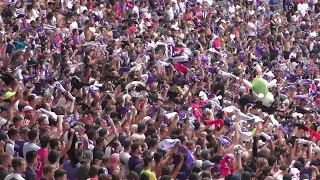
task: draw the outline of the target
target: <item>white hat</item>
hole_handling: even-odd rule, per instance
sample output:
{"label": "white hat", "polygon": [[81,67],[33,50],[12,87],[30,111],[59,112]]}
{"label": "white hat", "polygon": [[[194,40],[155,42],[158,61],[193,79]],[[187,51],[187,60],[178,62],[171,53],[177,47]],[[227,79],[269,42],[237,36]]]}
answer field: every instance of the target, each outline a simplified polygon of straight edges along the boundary
{"label": "white hat", "polygon": [[195,163],[195,167],[200,168],[202,167],[202,160],[196,160]]}
{"label": "white hat", "polygon": [[23,111],[30,111],[34,109],[30,106],[25,106],[23,109]]}
{"label": "white hat", "polygon": [[142,123],[145,123],[153,119],[149,116],[147,116],[143,118]]}

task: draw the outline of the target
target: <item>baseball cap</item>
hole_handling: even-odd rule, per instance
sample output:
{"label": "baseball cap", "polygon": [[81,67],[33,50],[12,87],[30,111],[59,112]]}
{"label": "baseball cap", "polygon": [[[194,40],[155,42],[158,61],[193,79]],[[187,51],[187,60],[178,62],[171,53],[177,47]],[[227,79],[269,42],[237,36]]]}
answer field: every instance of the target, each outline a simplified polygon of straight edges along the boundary
{"label": "baseball cap", "polygon": [[9,91],[5,93],[5,99],[9,99],[10,98],[16,94],[15,92],[11,92]]}
{"label": "baseball cap", "polygon": [[24,112],[32,111],[34,109],[30,106],[25,106],[23,109]]}
{"label": "baseball cap", "polygon": [[80,156],[80,161],[85,162],[92,160],[93,160],[93,153],[91,151],[87,150],[82,154],[81,158]]}
{"label": "baseball cap", "polygon": [[215,164],[209,161],[210,160],[206,160],[202,163],[202,167],[200,168],[205,169],[206,168],[214,165]]}

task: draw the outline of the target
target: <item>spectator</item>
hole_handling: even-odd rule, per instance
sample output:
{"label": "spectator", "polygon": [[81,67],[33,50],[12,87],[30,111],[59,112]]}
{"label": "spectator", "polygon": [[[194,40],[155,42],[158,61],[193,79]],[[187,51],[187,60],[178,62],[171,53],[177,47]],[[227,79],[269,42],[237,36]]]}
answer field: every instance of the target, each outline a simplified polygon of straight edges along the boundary
{"label": "spectator", "polygon": [[153,165],[154,161],[152,157],[151,156],[148,156],[144,157],[143,161],[144,165],[144,169],[141,172],[141,174],[145,173],[148,174],[149,178],[149,180],[155,180],[157,179],[155,173],[151,171],[151,169]]}
{"label": "spectator", "polygon": [[47,156],[48,162],[49,164],[55,166],[57,168],[59,168],[60,164],[59,166],[60,155],[59,157],[59,152],[55,150],[51,150]]}
{"label": "spectator", "polygon": [[41,176],[40,180],[47,180],[54,179],[54,175],[56,170],[55,166],[49,165],[44,165],[43,169],[42,173],[43,172]]}
{"label": "spectator", "polygon": [[4,153],[0,155],[1,162],[0,171],[0,179],[6,179],[4,178],[10,174],[9,171],[9,167],[12,167],[12,159],[13,159],[12,155],[11,155],[7,153]]}
{"label": "spectator", "polygon": [[80,158],[81,165],[78,169],[76,173],[76,178],[79,180],[85,180],[89,178],[88,174],[90,167],[90,165],[93,159],[93,154],[92,152],[87,150],[87,151],[84,152]]}
{"label": "spectator", "polygon": [[38,130],[36,129],[31,129],[28,133],[28,137],[29,141],[24,144],[23,149],[23,155],[25,159],[26,157],[26,153],[30,151],[37,151],[41,148],[40,147],[36,145],[39,137],[38,134]]}
{"label": "spectator", "polygon": [[54,179],[57,180],[67,180],[67,172],[63,170],[59,169],[57,169],[54,173]]}
{"label": "spectator", "polygon": [[26,180],[37,180],[36,173],[34,170],[36,168],[37,162],[37,152],[35,151],[29,151],[28,153],[27,151],[26,158],[27,166],[25,174],[25,176],[24,176]]}
{"label": "spectator", "polygon": [[131,149],[131,145],[132,143],[130,139],[125,139],[124,144],[123,142],[123,146],[124,150],[119,154],[120,158],[120,162],[124,165],[125,169],[125,174],[128,175],[130,171],[128,166],[128,162],[131,156],[130,153]]}
{"label": "spectator", "polygon": [[42,136],[40,139],[40,144],[41,148],[38,150],[37,151],[37,164],[36,171],[37,177],[39,180],[42,176],[42,171],[45,165],[45,160],[47,159],[48,151],[49,146],[50,138],[49,136]]}
{"label": "spectator", "polygon": [[131,156],[128,162],[128,166],[130,171],[133,171],[136,166],[137,165],[141,163],[142,163],[141,158],[140,160],[139,155],[141,152],[141,148],[140,144],[136,143],[133,143],[131,146]]}
{"label": "spectator", "polygon": [[17,156],[16,152],[15,151],[15,141],[18,140],[18,131],[14,128],[10,128],[8,131],[8,136],[9,138],[6,143],[5,148],[5,152],[13,156]]}
{"label": "spectator", "polygon": [[24,159],[19,157],[16,157],[12,159],[12,164],[13,172],[4,178],[4,180],[10,180],[14,178],[18,180],[24,180],[24,179],[21,174],[25,172],[26,170],[26,164]]}
{"label": "spectator", "polygon": [[23,154],[23,147],[26,142],[28,142],[28,132],[31,130],[28,128],[21,128],[18,140],[15,141],[15,150],[18,154],[18,156],[23,158],[24,157]]}
{"label": "spectator", "polygon": [[90,180],[97,180],[98,178],[98,172],[100,168],[99,166],[94,165],[92,166],[91,166],[88,173],[89,177]]}

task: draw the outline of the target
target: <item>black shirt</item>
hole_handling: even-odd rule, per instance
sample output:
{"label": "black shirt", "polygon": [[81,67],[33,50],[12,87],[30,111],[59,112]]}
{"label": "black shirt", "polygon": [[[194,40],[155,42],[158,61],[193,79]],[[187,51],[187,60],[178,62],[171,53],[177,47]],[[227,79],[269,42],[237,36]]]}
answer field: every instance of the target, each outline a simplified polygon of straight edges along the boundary
{"label": "black shirt", "polygon": [[0,179],[6,179],[4,178],[10,174],[6,169],[5,169],[1,167],[0,168]]}
{"label": "black shirt", "polygon": [[92,152],[93,154],[93,160],[98,159],[98,160],[102,160],[103,156],[104,156],[104,152],[100,149],[98,148],[94,148]]}

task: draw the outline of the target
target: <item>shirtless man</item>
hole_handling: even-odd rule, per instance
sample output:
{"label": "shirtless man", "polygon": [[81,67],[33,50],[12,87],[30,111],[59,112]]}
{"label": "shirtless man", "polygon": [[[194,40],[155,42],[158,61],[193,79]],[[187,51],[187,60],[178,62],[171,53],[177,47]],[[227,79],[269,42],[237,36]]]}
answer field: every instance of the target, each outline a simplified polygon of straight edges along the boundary
{"label": "shirtless man", "polygon": [[291,37],[289,33],[284,33],[283,41],[284,49],[283,54],[284,52],[284,57],[287,61],[288,60],[291,52],[290,53],[291,45],[290,43]]}
{"label": "shirtless man", "polygon": [[85,23],[84,33],[85,37],[85,39],[87,42],[91,40],[93,35],[94,34],[90,31],[90,27],[91,27],[93,23],[93,19],[89,20],[88,19]]}

